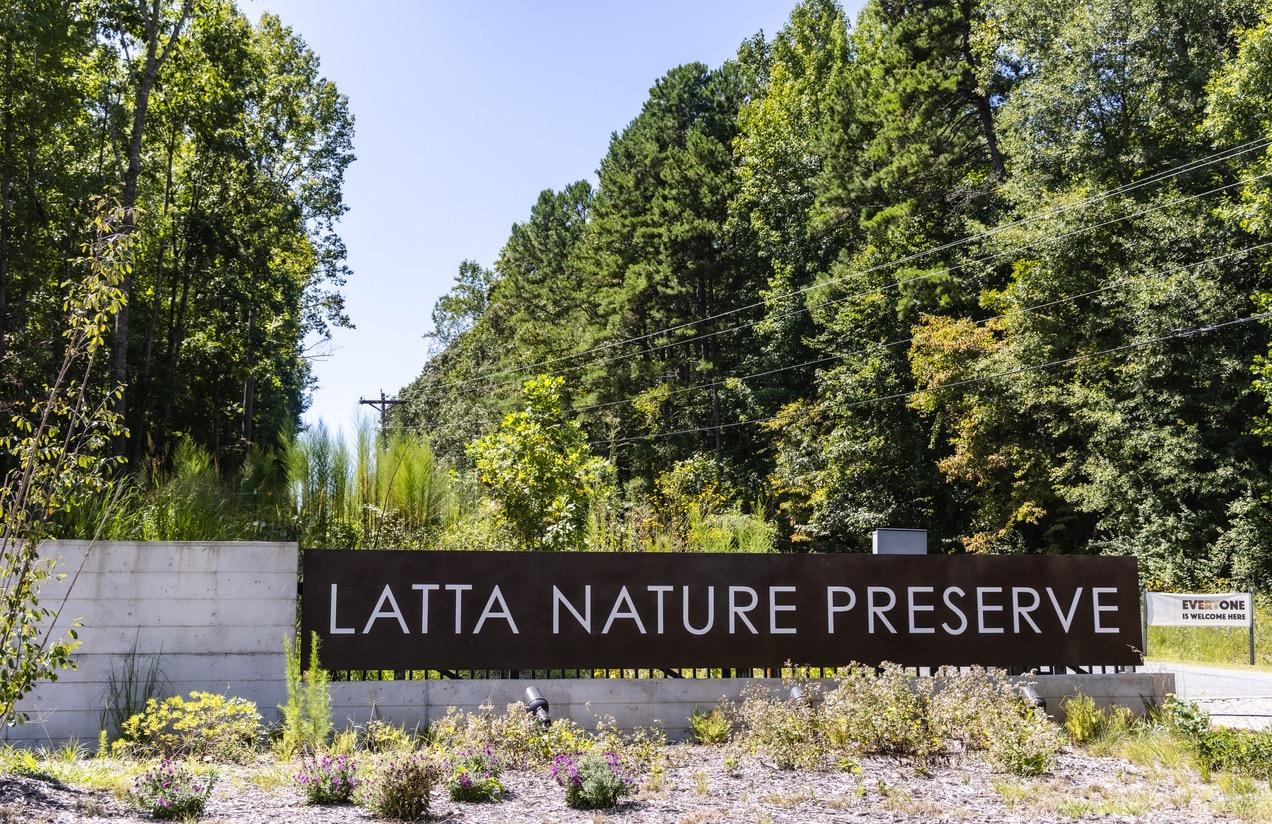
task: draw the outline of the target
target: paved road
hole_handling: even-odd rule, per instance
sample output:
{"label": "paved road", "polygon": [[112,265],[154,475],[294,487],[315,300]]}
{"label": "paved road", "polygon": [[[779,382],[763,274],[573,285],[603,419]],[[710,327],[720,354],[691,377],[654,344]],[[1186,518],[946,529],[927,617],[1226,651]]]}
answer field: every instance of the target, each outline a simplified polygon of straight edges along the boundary
{"label": "paved road", "polygon": [[1173,672],[1176,677],[1176,692],[1181,697],[1197,701],[1209,712],[1216,723],[1237,727],[1272,728],[1272,672],[1264,672],[1170,663],[1150,663],[1143,667],[1144,671]]}

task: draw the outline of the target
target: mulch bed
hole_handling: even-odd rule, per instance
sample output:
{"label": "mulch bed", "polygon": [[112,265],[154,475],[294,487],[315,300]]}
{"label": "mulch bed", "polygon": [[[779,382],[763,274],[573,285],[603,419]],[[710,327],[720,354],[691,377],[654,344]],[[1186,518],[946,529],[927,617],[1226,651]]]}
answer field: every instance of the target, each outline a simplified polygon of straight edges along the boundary
{"label": "mulch bed", "polygon": [[[565,807],[562,793],[547,773],[522,771],[505,774],[511,797],[499,804],[456,804],[437,790],[432,801],[436,820],[447,822],[563,822],[589,821],[636,822],[766,822],[788,824],[807,822],[947,821],[1024,822],[1074,820],[1074,813],[1048,809],[1044,799],[1133,796],[1152,800],[1138,816],[1091,812],[1089,817],[1107,821],[1205,822],[1222,820],[1199,798],[1171,802],[1169,787],[1129,763],[1063,752],[1053,774],[1037,779],[1020,779],[995,773],[975,758],[933,768],[930,777],[889,759],[863,759],[861,773],[780,772],[757,759],[746,759],[733,774],[727,774],[718,748],[679,746],[671,748],[670,763],[660,787],[647,788],[615,810],[602,813],[576,812]],[[245,768],[226,768],[202,819],[205,824],[310,824],[377,820],[373,814],[354,806],[318,807],[304,805],[301,795],[289,787],[265,790],[249,782]],[[28,776],[0,776],[0,822],[43,824],[66,822],[148,822],[109,793],[72,787]],[[999,792],[1004,785],[1017,792]]]}

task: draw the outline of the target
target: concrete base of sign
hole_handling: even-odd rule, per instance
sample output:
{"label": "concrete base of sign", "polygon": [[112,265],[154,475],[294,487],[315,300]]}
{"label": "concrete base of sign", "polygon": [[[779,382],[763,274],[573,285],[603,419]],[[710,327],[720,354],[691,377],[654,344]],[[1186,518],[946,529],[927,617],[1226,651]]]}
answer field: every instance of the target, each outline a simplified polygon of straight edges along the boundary
{"label": "concrete base of sign", "polygon": [[[552,718],[567,718],[591,729],[599,716],[612,716],[623,730],[660,723],[672,741],[689,737],[688,716],[695,710],[707,710],[721,698],[737,699],[746,684],[757,683],[781,690],[781,679],[494,679],[490,680],[461,680],[334,683],[331,688],[332,716],[337,728],[349,723],[361,724],[375,717],[420,730],[445,714],[449,706],[471,712],[488,703],[501,712],[508,704],[523,700],[526,686],[536,685],[550,705]],[[1063,722],[1062,699],[1080,692],[1094,699],[1099,707],[1121,705],[1141,714],[1147,701],[1159,703],[1175,689],[1173,673],[1124,673],[1087,675],[1042,675],[1031,678],[1054,719]]]}

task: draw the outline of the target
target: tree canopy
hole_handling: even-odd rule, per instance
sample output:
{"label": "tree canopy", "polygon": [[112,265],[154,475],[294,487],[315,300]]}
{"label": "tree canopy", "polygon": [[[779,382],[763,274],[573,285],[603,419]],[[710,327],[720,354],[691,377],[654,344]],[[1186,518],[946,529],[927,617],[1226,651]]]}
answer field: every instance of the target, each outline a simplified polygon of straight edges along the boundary
{"label": "tree canopy", "polygon": [[563,403],[597,454],[611,460],[627,507],[666,488],[678,469],[708,461],[736,504],[777,514],[787,549],[861,550],[876,526],[926,526],[942,551],[1133,553],[1151,585],[1272,584],[1272,363],[1268,261],[1272,6],[1237,2],[1088,0],[1062,11],[1044,0],[868,1],[854,22],[834,0],[802,0],[776,35],[750,37],[723,66],[679,65],[655,82],[640,113],[612,138],[594,188],[583,182],[544,192],[489,269],[466,262],[453,292],[438,304],[436,345],[397,418],[462,465],[465,443],[496,431],[502,416],[523,406],[521,381],[537,373],[558,378]]}
{"label": "tree canopy", "polygon": [[56,353],[48,346],[62,326],[62,283],[85,236],[94,197],[114,193],[126,211],[125,231],[135,235],[134,265],[123,285],[126,299],[112,329],[110,379],[124,387],[116,408],[130,436],[115,447],[135,464],[166,459],[182,438],[200,443],[226,466],[235,466],[254,448],[274,448],[297,426],[312,379],[308,350],[335,326],[348,325],[339,290],[347,274],[336,221],[344,211],[341,183],[352,156],[352,120],[345,97],[320,72],[318,58],[299,36],[271,14],[252,24],[230,0],[129,0],[101,3],[22,0],[0,11],[0,383],[0,411],[6,418],[47,380]]}

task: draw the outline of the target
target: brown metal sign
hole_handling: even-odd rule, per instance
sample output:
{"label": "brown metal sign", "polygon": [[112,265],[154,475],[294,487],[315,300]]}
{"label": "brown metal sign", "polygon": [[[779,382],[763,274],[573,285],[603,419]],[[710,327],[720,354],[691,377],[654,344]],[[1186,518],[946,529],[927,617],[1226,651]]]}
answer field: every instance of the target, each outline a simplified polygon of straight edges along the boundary
{"label": "brown metal sign", "polygon": [[305,552],[303,566],[302,630],[320,634],[323,665],[333,669],[473,669],[763,667],[792,663],[815,666],[892,661],[907,665],[1129,665],[1143,662],[1137,566],[1134,558],[1074,556],[939,556],[532,553],[371,550],[317,550]]}

